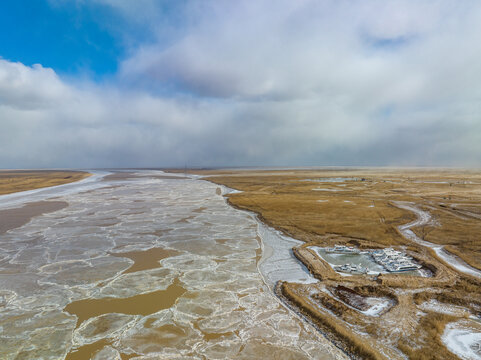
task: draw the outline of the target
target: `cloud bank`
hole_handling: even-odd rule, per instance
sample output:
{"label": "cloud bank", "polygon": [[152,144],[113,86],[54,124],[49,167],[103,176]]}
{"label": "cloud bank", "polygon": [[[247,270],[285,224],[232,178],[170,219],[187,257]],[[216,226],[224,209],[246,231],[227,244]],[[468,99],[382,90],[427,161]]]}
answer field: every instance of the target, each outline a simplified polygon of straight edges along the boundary
{"label": "cloud bank", "polygon": [[343,1],[315,0],[287,1],[186,1],[174,9],[167,8],[167,2],[144,1],[133,10],[129,1],[83,0],[76,6],[100,5],[139,27],[139,19],[151,35],[148,41],[140,38],[133,42],[128,30],[116,35],[128,38],[128,56],[120,61],[118,74],[111,80],[100,83],[61,78],[54,70],[37,65],[31,67],[8,60],[0,60],[0,167],[224,166],[395,165],[481,166],[481,4],[476,1]]}

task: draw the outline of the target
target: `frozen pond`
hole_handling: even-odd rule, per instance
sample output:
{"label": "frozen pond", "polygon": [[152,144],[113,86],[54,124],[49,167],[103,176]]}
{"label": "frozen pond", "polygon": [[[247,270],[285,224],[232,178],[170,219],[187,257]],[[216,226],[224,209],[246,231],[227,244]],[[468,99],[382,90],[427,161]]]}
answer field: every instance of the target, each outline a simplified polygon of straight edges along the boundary
{"label": "frozen pond", "polygon": [[457,322],[448,324],[445,329],[442,339],[443,342],[449,350],[463,360],[477,360],[481,359],[481,326],[479,323],[469,320],[464,320]]}
{"label": "frozen pond", "polygon": [[341,183],[349,181],[359,181],[362,179],[351,177],[325,177],[327,178],[308,179],[302,180],[305,181],[309,181],[325,183]]}
{"label": "frozen pond", "polygon": [[[318,256],[328,262],[331,267],[339,265],[349,264],[356,265],[361,265],[361,267],[369,269],[367,275],[373,275],[381,273],[391,273],[382,266],[376,263],[372,258],[370,254],[350,254],[328,253],[325,248],[315,246],[309,247],[316,252]],[[425,276],[421,271],[418,270],[414,271],[408,271],[397,273],[395,274],[400,274],[421,276]],[[347,274],[341,273],[345,276]]]}
{"label": "frozen pond", "polygon": [[[127,356],[131,359],[191,359],[260,358],[323,359],[346,358],[341,352],[293,313],[285,308],[273,294],[270,287],[277,278],[310,282],[309,274],[298,264],[290,261],[288,248],[294,240],[286,238],[257,222],[252,215],[229,207],[215,185],[201,180],[149,178],[147,171],[138,176],[114,181],[101,181],[101,176],[87,182],[32,193],[34,201],[55,201],[69,204],[62,209],[34,217],[24,225],[0,234],[0,359],[90,359],[114,359]],[[30,199],[28,195],[3,198],[7,208],[21,207]]]}
{"label": "frozen pond", "polygon": [[360,264],[363,268],[366,267],[368,268],[368,274],[376,274],[380,273],[387,272],[382,266],[374,262],[369,254],[344,254],[328,253],[325,248],[315,246],[309,247],[316,252],[319,256],[327,262],[332,266],[343,265],[348,263],[356,265]]}

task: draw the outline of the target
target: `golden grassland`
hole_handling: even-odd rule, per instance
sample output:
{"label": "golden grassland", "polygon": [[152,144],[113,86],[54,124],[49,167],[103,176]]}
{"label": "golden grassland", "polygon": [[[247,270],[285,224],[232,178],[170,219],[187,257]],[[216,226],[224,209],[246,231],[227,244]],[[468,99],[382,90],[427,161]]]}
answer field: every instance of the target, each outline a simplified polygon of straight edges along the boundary
{"label": "golden grassland", "polygon": [[[403,237],[397,227],[417,219],[413,213],[395,206],[395,201],[408,201],[432,215],[433,222],[412,229],[420,238],[433,243],[444,245],[446,250],[456,255],[473,267],[481,269],[481,172],[456,170],[351,169],[347,170],[237,171],[195,171],[209,176],[209,181],[243,191],[228,196],[229,203],[234,207],[255,212],[262,221],[305,243],[292,252],[321,281],[313,285],[283,283],[278,286],[280,295],[354,357],[367,359],[401,358],[405,356],[411,359],[456,359],[445,347],[440,339],[446,324],[459,319],[459,315],[445,314],[431,310],[421,310],[420,304],[435,300],[441,304],[461,306],[466,310],[465,314],[481,316],[481,280],[461,273],[438,257],[432,249],[424,247]],[[400,246],[433,274],[432,278],[394,274],[383,274],[377,277],[356,275],[347,277],[341,276],[311,250],[309,246],[332,246],[336,244],[344,244],[366,249]],[[394,305],[380,316],[368,316],[354,309],[327,290],[342,285],[364,296],[391,299]],[[323,182],[318,179],[337,177],[352,178],[339,182]]]}
{"label": "golden grassland", "polygon": [[[459,207],[444,202],[441,205],[431,206],[428,209],[435,217],[442,226],[430,225],[420,229],[416,229],[416,234],[428,241],[445,245],[447,250],[461,258],[469,264],[474,267],[481,270],[481,243],[480,239],[481,209],[481,203],[478,202],[477,207],[468,212],[461,211]],[[458,199],[454,201],[462,201],[464,200]],[[477,215],[478,217],[472,216]]]}
{"label": "golden grassland", "polygon": [[39,170],[0,170],[0,195],[46,187],[60,185],[81,180],[91,175],[87,172],[75,171],[61,171]]}

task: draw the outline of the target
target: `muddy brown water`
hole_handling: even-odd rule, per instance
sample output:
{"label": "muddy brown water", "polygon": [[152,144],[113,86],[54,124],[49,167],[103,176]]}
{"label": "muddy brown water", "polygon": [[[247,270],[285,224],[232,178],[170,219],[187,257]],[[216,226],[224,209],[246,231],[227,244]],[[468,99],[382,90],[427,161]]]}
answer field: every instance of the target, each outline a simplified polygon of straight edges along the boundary
{"label": "muddy brown water", "polygon": [[160,290],[153,292],[138,295],[126,298],[113,298],[113,297],[97,299],[85,299],[72,302],[65,307],[65,311],[77,317],[77,327],[84,321],[93,317],[97,317],[104,314],[115,313],[134,315],[149,315],[164,309],[170,308],[182,294],[186,292],[177,279],[176,281],[165,290]]}
{"label": "muddy brown water", "polygon": [[14,229],[26,224],[34,217],[59,210],[68,206],[68,203],[63,201],[39,201],[37,202],[32,202],[18,208],[10,209],[0,210],[0,235],[5,233],[6,231]]}
{"label": "muddy brown water", "polygon": [[180,253],[173,250],[169,250],[161,248],[153,248],[148,250],[140,251],[136,251],[121,253],[108,253],[111,255],[117,257],[123,257],[128,258],[134,261],[134,264],[122,273],[126,274],[134,272],[147,270],[154,269],[160,267],[159,261],[170,256],[178,255]]}

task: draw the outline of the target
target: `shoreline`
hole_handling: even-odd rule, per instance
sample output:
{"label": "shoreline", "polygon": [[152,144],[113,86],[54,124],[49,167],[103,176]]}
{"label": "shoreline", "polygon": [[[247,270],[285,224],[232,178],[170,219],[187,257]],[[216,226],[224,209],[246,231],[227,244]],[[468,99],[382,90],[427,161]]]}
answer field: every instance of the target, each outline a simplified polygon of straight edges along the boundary
{"label": "shoreline", "polygon": [[91,172],[78,170],[0,170],[0,196],[14,194],[27,191],[44,189],[73,183],[89,178],[93,175]]}
{"label": "shoreline", "polygon": [[[331,352],[329,353],[337,359],[346,359],[353,358],[354,354],[350,353],[345,345],[341,342],[337,340],[333,334],[324,331],[311,319],[302,314],[300,310],[294,308],[289,300],[280,290],[280,288],[285,280],[277,280],[271,285],[266,278],[269,274],[265,274],[261,269],[261,265],[275,254],[275,249],[266,243],[260,227],[264,227],[266,231],[271,232],[280,237],[285,237],[290,239],[294,242],[304,243],[303,241],[295,239],[284,233],[280,230],[265,222],[256,212],[239,208],[230,202],[228,196],[230,193],[240,191],[221,184],[217,184],[205,178],[197,180],[203,180],[213,184],[221,188],[221,194],[226,204],[236,210],[245,213],[255,220],[257,225],[256,233],[260,240],[261,250],[261,257],[256,265],[257,270],[263,281],[264,285],[268,288],[279,303],[282,306],[290,312],[302,322],[304,326],[308,326],[311,330],[319,335],[333,347],[339,353],[335,354]],[[307,275],[317,281],[311,272],[292,252],[292,247],[291,252],[292,260],[302,268],[304,268]],[[268,246],[269,252],[266,257],[266,249]],[[301,279],[301,283],[305,283]]]}

